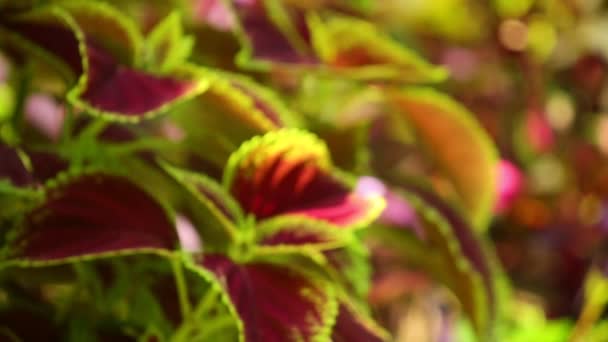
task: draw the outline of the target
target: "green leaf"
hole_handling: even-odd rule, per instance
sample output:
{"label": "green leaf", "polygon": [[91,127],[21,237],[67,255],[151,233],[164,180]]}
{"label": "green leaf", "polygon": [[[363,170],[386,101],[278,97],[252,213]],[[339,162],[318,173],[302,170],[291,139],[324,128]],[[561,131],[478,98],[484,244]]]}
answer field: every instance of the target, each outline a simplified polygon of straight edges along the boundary
{"label": "green leaf", "polygon": [[131,18],[115,8],[102,2],[80,1],[67,1],[58,5],[71,16],[87,38],[92,39],[106,50],[111,52],[121,63],[131,66],[138,66],[140,63],[140,58],[142,54],[143,42],[143,38],[136,24]]}
{"label": "green leaf", "polygon": [[191,200],[188,200],[188,206],[191,208],[195,225],[199,231],[204,241],[212,246],[225,247],[227,243],[237,241],[239,233],[238,227],[244,220],[244,216],[238,204],[221,186],[213,180],[202,174],[194,172],[179,169],[161,161],[162,168],[171,176],[191,195]]}
{"label": "green leaf", "polygon": [[192,313],[178,328],[170,341],[174,342],[203,341],[213,341],[226,340],[244,342],[244,331],[243,324],[230,298],[223,285],[213,273],[194,263],[191,259],[184,257],[183,262],[185,268],[186,282],[188,286],[189,296],[194,304]]}
{"label": "green leaf", "polygon": [[412,51],[383,34],[372,23],[358,19],[340,16],[334,16],[324,20],[317,16],[311,15],[308,19],[308,24],[311,29],[313,45],[318,56],[336,72],[346,77],[367,80],[390,80],[404,82],[436,82],[443,81],[447,76],[447,72],[444,68],[432,65]]}
{"label": "green leaf", "polygon": [[290,246],[296,248],[309,249],[313,249],[318,251],[335,249],[349,244],[352,238],[350,232],[338,230],[333,226],[326,222],[298,216],[283,215],[263,221],[256,226],[256,238],[259,245],[266,246],[269,252],[272,248],[286,248]]}
{"label": "green leaf", "polygon": [[606,256],[601,256],[597,265],[592,265],[587,274],[584,285],[584,303],[579,317],[573,330],[570,341],[577,342],[588,341],[588,337],[597,321],[601,319],[602,314],[608,306],[608,275],[606,265]]}
{"label": "green leaf", "polygon": [[189,35],[184,34],[181,22],[180,12],[174,11],[157,24],[149,34],[146,39],[146,65],[152,70],[156,70],[163,74],[170,72],[189,58],[195,43],[194,37]]}
{"label": "green leaf", "polygon": [[223,167],[230,153],[237,149],[240,144],[253,137],[286,126],[297,126],[296,115],[287,108],[272,90],[261,85],[246,77],[228,73],[218,72],[213,74],[210,88],[176,116],[176,120],[188,134],[189,144],[196,146],[205,146],[192,152]]}
{"label": "green leaf", "polygon": [[465,108],[447,96],[429,88],[408,88],[401,90],[393,90],[389,92],[388,98],[395,107],[413,127],[421,145],[426,148],[429,154],[444,172],[447,178],[451,181],[463,203],[466,214],[476,231],[482,232],[487,229],[495,201],[496,193],[498,154],[492,140],[475,119],[474,115]]}
{"label": "green leaf", "polygon": [[[504,292],[500,267],[495,261],[495,257],[465,219],[459,216],[458,212],[433,192],[411,183],[402,182],[394,194],[403,196],[414,209],[423,228],[424,239],[417,244],[421,248],[419,253],[423,253],[422,263],[431,274],[447,285],[454,293],[461,303],[464,311],[468,316],[478,336],[483,340],[495,336],[496,323],[501,317]],[[410,231],[396,231],[395,234],[411,235]]]}
{"label": "green leaf", "polygon": [[367,309],[368,297],[372,274],[372,267],[367,248],[361,239],[353,237],[348,244],[341,248],[327,251],[324,254],[327,261],[330,274],[336,283],[341,289],[351,300],[355,304],[360,308]]}

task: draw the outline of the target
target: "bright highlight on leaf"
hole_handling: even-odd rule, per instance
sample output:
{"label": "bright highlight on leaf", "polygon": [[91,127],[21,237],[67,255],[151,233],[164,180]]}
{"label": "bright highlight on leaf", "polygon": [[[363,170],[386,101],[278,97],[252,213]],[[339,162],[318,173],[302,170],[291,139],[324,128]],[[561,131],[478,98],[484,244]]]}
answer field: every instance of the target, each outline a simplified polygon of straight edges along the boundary
{"label": "bright highlight on leaf", "polygon": [[413,52],[379,32],[374,25],[362,20],[344,17],[333,17],[325,21],[315,16],[309,18],[312,29],[313,44],[322,61],[347,77],[375,80],[390,80],[412,82],[435,82],[444,80],[447,76],[447,71],[442,68],[431,65]]}
{"label": "bright highlight on leaf", "polygon": [[329,222],[341,227],[363,227],[376,217],[385,205],[380,196],[361,196],[351,191],[347,182],[331,170],[331,163],[326,146],[313,135],[295,130],[283,130],[269,133],[246,142],[230,157],[224,177],[224,185],[239,202],[245,211],[260,219],[278,215],[300,215]]}

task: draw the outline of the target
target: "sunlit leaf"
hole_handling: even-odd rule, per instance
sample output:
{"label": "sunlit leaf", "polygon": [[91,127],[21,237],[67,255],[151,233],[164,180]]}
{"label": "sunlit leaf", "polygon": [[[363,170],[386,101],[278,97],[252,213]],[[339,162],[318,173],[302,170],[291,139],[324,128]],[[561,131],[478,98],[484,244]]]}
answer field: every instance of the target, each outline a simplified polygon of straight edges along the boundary
{"label": "sunlit leaf", "polygon": [[498,156],[491,139],[479,124],[474,120],[474,116],[463,107],[450,98],[431,89],[417,88],[389,92],[389,98],[414,128],[420,142],[428,151],[431,156],[443,170],[456,189],[462,200],[468,217],[477,231],[484,231],[487,227],[494,205],[495,199]]}
{"label": "sunlit leaf", "polygon": [[268,70],[274,65],[303,65],[316,63],[317,59],[313,52],[309,41],[310,35],[306,21],[304,12],[291,7],[280,1],[274,0],[256,0],[244,2],[234,2],[232,6],[237,18],[239,35],[241,39],[242,49],[237,56],[237,64],[255,69]]}
{"label": "sunlit leaf", "polygon": [[[199,149],[193,152],[220,165],[224,164],[230,153],[237,149],[241,143],[255,136],[286,126],[297,126],[296,115],[287,108],[273,91],[245,77],[227,73],[216,73],[209,89],[194,101],[191,106],[176,118],[188,133],[188,137],[192,144],[205,145],[205,149]],[[221,136],[217,134],[218,130],[222,132]]]}
{"label": "sunlit leaf", "polygon": [[148,66],[158,70],[162,73],[168,72],[174,69],[189,58],[194,46],[194,37],[184,35],[180,17],[178,12],[173,12],[166,17],[159,23],[154,28],[148,35],[146,39],[146,56]]}
{"label": "sunlit leaf", "polygon": [[324,222],[303,217],[278,216],[279,217],[262,221],[256,228],[256,235],[259,245],[269,247],[276,246],[280,247],[295,246],[299,248],[312,248],[316,250],[321,250],[334,249],[343,246],[351,239],[350,235],[336,229],[332,226]]}
{"label": "sunlit leaf", "polygon": [[447,72],[443,68],[434,66],[426,61],[409,49],[392,40],[381,32],[371,23],[359,19],[344,17],[333,17],[325,21],[312,15],[309,19],[315,50],[322,61],[345,76],[359,79],[404,81],[415,82],[434,82],[444,80],[447,76]]}
{"label": "sunlit leaf", "polygon": [[285,214],[292,215],[300,215],[328,222],[341,227],[363,227],[377,217],[384,206],[384,202],[380,196],[361,196],[351,191],[348,182],[333,172],[330,158],[326,147],[315,135],[296,130],[280,130],[246,141],[230,158],[224,176],[223,183],[241,205],[244,210],[259,219]]}

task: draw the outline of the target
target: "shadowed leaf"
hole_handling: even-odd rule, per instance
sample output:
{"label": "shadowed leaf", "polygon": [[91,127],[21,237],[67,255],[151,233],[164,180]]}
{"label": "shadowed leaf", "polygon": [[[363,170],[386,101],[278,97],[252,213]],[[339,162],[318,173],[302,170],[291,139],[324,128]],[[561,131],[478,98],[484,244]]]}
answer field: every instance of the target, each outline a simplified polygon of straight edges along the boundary
{"label": "shadowed leaf", "polygon": [[79,109],[85,109],[89,114],[100,115],[113,120],[132,122],[157,115],[175,104],[191,98],[205,90],[208,85],[204,75],[188,66],[180,67],[169,77],[149,73],[139,69],[137,65],[141,52],[141,38],[131,22],[106,5],[92,4],[71,4],[63,6],[57,5],[46,6],[22,15],[0,21],[0,28],[4,33],[6,42],[36,56],[41,57],[64,77],[71,88],[67,95],[68,100]]}
{"label": "shadowed leaf", "polygon": [[286,267],[264,263],[235,264],[227,258],[219,255],[209,255],[203,260],[202,265],[214,273],[224,285],[243,323],[247,342],[254,342],[311,341],[324,340],[328,339],[337,308],[332,289],[326,282],[314,278],[310,278],[301,273]]}
{"label": "shadowed leaf", "polygon": [[370,318],[366,317],[359,313],[357,311],[353,306],[343,300],[340,304],[338,316],[332,334],[331,340],[335,342],[380,342],[389,340],[389,335]]}
{"label": "shadowed leaf", "polygon": [[317,59],[312,51],[310,43],[310,35],[303,11],[292,8],[277,0],[255,0],[253,1],[234,2],[232,6],[238,22],[238,29],[243,47],[237,56],[237,63],[245,67],[267,70],[272,66],[285,65],[304,65],[317,63]]}
{"label": "shadowed leaf", "polygon": [[46,188],[46,200],[38,207],[27,214],[23,226],[17,229],[4,258],[10,262],[40,264],[56,262],[105,253],[115,253],[139,249],[170,250],[177,246],[177,237],[173,224],[167,216],[163,207],[156,202],[151,196],[122,177],[99,173],[81,175]]}
{"label": "shadowed leaf", "polygon": [[244,218],[239,206],[229,194],[218,184],[213,180],[202,174],[179,169],[166,163],[161,163],[162,167],[182,186],[191,194],[193,200],[189,204],[192,209],[195,222],[200,234],[206,242],[217,243],[225,243],[226,237],[233,239],[237,236],[237,226]]}
{"label": "shadowed leaf", "polygon": [[392,193],[396,195],[402,195],[414,209],[422,226],[424,236],[426,241],[438,255],[441,262],[437,264],[440,269],[434,271],[439,279],[445,282],[456,295],[461,302],[464,310],[470,318],[479,336],[484,338],[493,335],[494,322],[500,309],[497,290],[497,278],[498,272],[492,256],[487,251],[471,226],[449,205],[436,194],[419,186],[402,182],[397,190]]}
{"label": "shadowed leaf", "polygon": [[28,171],[16,150],[0,142],[0,180],[8,179],[13,185],[20,186],[25,186],[29,184],[33,181],[32,176]]}
{"label": "shadowed leaf", "polygon": [[[216,73],[209,89],[196,100],[192,102],[192,106],[176,118],[188,133],[188,137],[192,144],[207,146],[203,149],[198,149],[192,152],[201,154],[200,156],[223,166],[229,156],[241,143],[255,136],[286,126],[294,126],[296,115],[289,110],[271,90],[245,77],[227,73]],[[218,137],[218,131],[224,132]]]}

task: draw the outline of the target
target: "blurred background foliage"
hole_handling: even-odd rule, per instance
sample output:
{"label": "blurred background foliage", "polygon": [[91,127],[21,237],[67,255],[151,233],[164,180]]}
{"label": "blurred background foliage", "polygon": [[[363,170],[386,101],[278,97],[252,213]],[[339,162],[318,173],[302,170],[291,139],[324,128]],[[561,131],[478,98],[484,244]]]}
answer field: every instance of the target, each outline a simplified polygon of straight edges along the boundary
{"label": "blurred background foliage", "polygon": [[[486,233],[511,283],[511,300],[506,306],[506,323],[498,329],[502,341],[608,341],[608,318],[606,314],[608,264],[601,256],[608,253],[608,2],[596,0],[284,0],[293,7],[310,10],[331,8],[371,22],[381,31],[434,64],[444,67],[450,75],[433,87],[452,96],[473,114],[498,148],[498,198]],[[110,2],[136,19],[146,34],[163,18],[177,9],[193,42],[191,60],[210,68],[245,73],[273,89],[288,106],[301,114],[298,124],[320,135],[328,144],[338,167],[358,173],[381,173],[389,169],[426,179],[447,194],[454,192],[419,150],[413,148],[412,128],[384,112],[382,81],[364,85],[342,77],[326,77],[279,67],[266,72],[242,69],[234,62],[241,45],[238,36],[229,29],[235,19],[222,12],[220,0],[144,1],[118,0]],[[426,274],[379,245],[372,244],[374,273],[370,294],[371,310],[398,341],[467,341],[475,339],[469,323],[457,318],[455,297]],[[58,99],[36,93],[19,100],[17,88],[8,84],[11,64],[0,55],[0,123],[9,119],[16,106],[25,106],[31,111],[61,111]],[[190,163],[211,174],[223,163],[233,147],[224,145],[225,153],[218,153],[205,162],[195,155]],[[184,133],[177,127],[160,124],[157,129],[164,135],[180,137]],[[37,120],[34,113],[30,122],[40,130],[58,131],[57,126]],[[15,139],[9,125],[3,125],[0,134],[5,142]],[[361,127],[381,132],[375,141],[361,133]],[[186,131],[190,126],[187,116],[174,115]],[[197,135],[190,143],[213,144],[203,135]],[[461,165],[465,172],[475,174],[476,169]],[[43,84],[45,91],[55,85]],[[438,149],[451,149],[448,144]]]}

